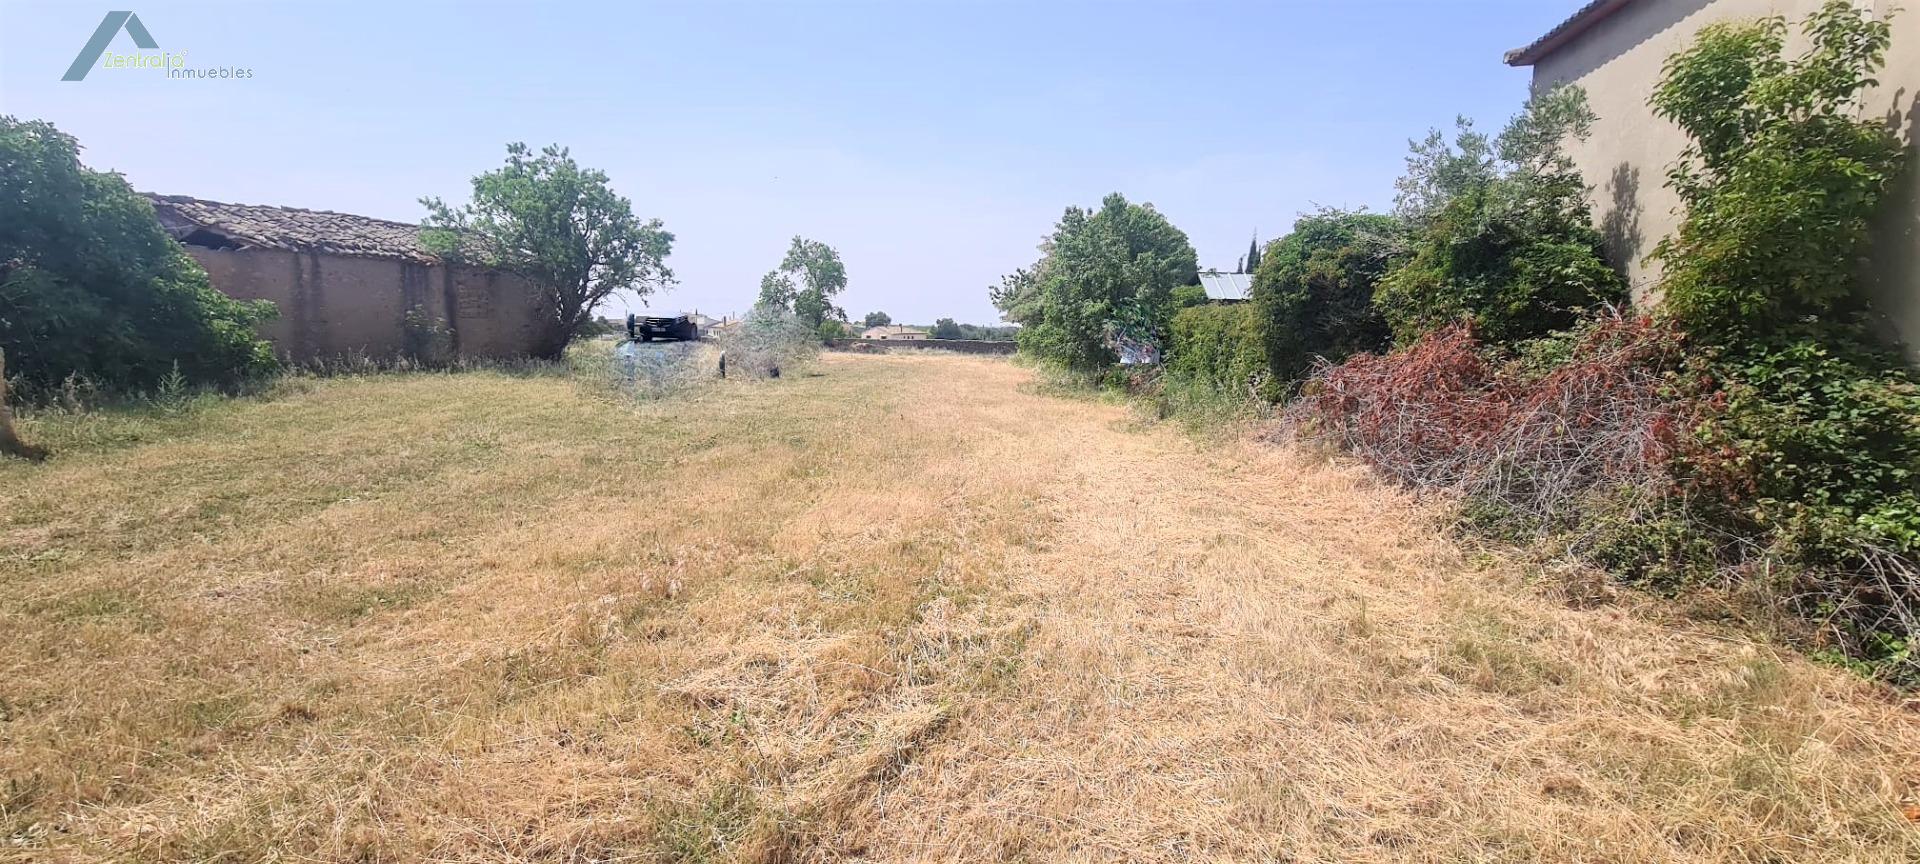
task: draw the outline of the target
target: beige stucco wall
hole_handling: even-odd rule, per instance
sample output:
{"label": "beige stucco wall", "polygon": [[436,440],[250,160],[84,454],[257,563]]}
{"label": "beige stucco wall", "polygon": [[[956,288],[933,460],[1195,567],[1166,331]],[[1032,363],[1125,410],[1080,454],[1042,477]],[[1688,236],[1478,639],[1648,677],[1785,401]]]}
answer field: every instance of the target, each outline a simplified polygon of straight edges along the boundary
{"label": "beige stucco wall", "polygon": [[538,291],[521,279],[494,271],[415,264],[392,260],[257,249],[233,251],[188,247],[188,251],[207,271],[213,286],[232,297],[274,301],[281,314],[261,328],[282,355],[298,362],[355,355],[388,358],[414,353],[422,343],[419,331],[409,333],[407,310],[420,309],[417,320],[441,322],[448,334],[443,347],[460,357],[495,358],[526,356],[539,348],[546,319]]}
{"label": "beige stucco wall", "polygon": [[[1646,104],[1667,57],[1685,48],[1700,29],[1713,21],[1781,14],[1796,22],[1821,6],[1823,0],[1637,0],[1542,60],[1533,70],[1536,88],[1569,81],[1583,85],[1599,118],[1590,138],[1570,148],[1592,186],[1596,217],[1608,236],[1610,251],[1627,269],[1637,297],[1648,300],[1659,280],[1658,264],[1644,260],[1660,238],[1678,225],[1678,198],[1664,185],[1665,173],[1686,142],[1677,126],[1654,117]],[[1913,165],[1899,181],[1876,234],[1873,258],[1867,265],[1870,287],[1888,330],[1904,342],[1911,357],[1920,363],[1920,23],[1920,4],[1907,0],[1908,11],[1896,17],[1894,38],[1878,87],[1867,94],[1863,110],[1868,117],[1890,118],[1913,149]],[[1857,0],[1882,16],[1901,4],[1898,0]]]}

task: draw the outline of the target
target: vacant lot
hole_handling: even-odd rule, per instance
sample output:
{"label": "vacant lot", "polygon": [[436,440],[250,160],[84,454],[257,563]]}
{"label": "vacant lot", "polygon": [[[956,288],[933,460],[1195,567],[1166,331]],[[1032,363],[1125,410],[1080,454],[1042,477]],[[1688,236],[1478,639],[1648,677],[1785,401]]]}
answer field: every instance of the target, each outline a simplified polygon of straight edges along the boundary
{"label": "vacant lot", "polygon": [[1900,811],[1920,779],[1920,713],[1846,675],[1735,637],[1616,606],[1568,609],[1517,572],[1455,552],[1404,499],[1350,471],[1248,444],[1205,449],[1169,429],[1138,428],[1119,407],[1041,395],[1017,366],[974,357],[831,357],[811,376],[723,386],[686,401],[641,407],[602,401],[564,379],[479,373],[326,380],[265,400],[236,402],[43,467],[0,466],[0,860],[621,860],[1916,861],[1920,832]]}

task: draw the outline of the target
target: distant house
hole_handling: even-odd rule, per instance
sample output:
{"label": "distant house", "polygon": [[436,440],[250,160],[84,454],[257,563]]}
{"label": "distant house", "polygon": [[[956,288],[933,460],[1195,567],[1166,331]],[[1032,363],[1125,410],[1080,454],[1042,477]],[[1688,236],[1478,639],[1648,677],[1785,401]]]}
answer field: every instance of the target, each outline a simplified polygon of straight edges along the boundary
{"label": "distant house", "polygon": [[214,287],[233,298],[273,300],[280,316],[261,328],[283,356],[299,361],[358,355],[382,358],[439,354],[454,357],[511,357],[535,354],[552,345],[555,327],[542,293],[520,277],[490,269],[447,265],[421,244],[418,225],[334,212],[272,206],[231,204],[180,196],[150,195],[161,223],[207,271]]}
{"label": "distant house", "polygon": [[931,338],[930,332],[926,330],[902,325],[884,325],[867,329],[861,335],[861,339],[903,341],[926,340]]}
{"label": "distant house", "polygon": [[1200,283],[1206,294],[1208,301],[1214,303],[1235,303],[1244,302],[1249,299],[1253,278],[1251,274],[1231,273],[1223,273],[1215,271],[1207,271],[1199,274]]}
{"label": "distant house", "polygon": [[[1567,142],[1568,151],[1593,189],[1594,218],[1606,239],[1610,258],[1628,274],[1637,300],[1650,301],[1662,276],[1659,261],[1647,256],[1662,238],[1676,230],[1682,214],[1680,198],[1666,183],[1667,171],[1688,141],[1677,125],[1654,116],[1648,102],[1668,57],[1687,48],[1705,27],[1717,23],[1780,14],[1797,23],[1822,6],[1825,0],[1593,0],[1582,5],[1563,0],[1571,16],[1529,44],[1505,55],[1508,65],[1531,68],[1536,92],[1566,82],[1584,87],[1597,118],[1587,139]],[[1864,268],[1873,297],[1915,362],[1920,362],[1920,203],[1920,170],[1909,169],[1892,188],[1875,232],[1872,258]],[[1888,118],[1900,131],[1912,164],[1920,165],[1920,26],[1920,7],[1900,0],[1853,0],[1857,6],[1882,17],[1905,5],[1907,11],[1894,19],[1894,35],[1876,86],[1861,94],[1860,114],[1868,118]],[[1797,32],[1787,50],[1792,55],[1804,50]]]}

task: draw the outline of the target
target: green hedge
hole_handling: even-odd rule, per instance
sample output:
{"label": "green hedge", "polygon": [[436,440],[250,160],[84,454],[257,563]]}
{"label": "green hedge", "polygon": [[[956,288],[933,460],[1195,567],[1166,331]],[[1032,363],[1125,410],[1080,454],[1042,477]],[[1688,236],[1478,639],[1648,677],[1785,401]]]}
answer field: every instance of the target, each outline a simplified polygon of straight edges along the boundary
{"label": "green hedge", "polygon": [[1196,306],[1180,310],[1171,321],[1171,342],[1166,367],[1166,387],[1192,396],[1225,402],[1246,402],[1257,396],[1272,399],[1270,380],[1260,329],[1252,306],[1247,304]]}

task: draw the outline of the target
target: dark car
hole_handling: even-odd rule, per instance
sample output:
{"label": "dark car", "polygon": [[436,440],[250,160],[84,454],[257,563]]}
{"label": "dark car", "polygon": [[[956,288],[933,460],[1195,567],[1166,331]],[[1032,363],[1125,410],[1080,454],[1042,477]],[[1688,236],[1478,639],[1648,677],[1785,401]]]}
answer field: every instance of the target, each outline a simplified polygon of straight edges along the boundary
{"label": "dark car", "polygon": [[682,341],[694,341],[700,338],[697,325],[687,316],[663,317],[639,316],[630,313],[627,317],[627,333],[629,339],[644,342],[660,339],[670,339]]}

